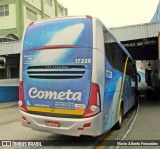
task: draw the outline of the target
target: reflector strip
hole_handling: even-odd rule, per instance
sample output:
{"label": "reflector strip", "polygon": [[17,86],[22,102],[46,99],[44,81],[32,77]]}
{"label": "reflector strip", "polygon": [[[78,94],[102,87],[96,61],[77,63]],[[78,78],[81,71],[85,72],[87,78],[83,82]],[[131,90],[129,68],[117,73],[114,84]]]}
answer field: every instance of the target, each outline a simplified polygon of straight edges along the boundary
{"label": "reflector strip", "polygon": [[30,106],[26,108],[30,111],[42,112],[51,113],[62,114],[66,114],[79,115],[83,115],[85,111],[83,110],[75,110],[61,109],[46,108],[38,107],[32,107]]}

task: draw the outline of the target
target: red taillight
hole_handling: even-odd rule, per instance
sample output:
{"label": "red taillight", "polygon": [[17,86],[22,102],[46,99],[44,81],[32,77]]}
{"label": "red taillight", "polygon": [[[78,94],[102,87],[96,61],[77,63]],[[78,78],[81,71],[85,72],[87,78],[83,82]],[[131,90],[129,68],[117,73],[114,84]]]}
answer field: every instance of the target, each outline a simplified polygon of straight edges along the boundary
{"label": "red taillight", "polygon": [[101,110],[100,105],[100,94],[99,85],[95,83],[91,83],[91,89],[90,93],[89,102],[88,106],[83,116],[83,118],[86,118],[91,117],[97,115],[100,111]]}
{"label": "red taillight", "polygon": [[86,125],[85,123],[83,127],[90,127],[91,125],[91,123],[86,123]]}
{"label": "red taillight", "polygon": [[22,119],[25,121],[27,121],[27,118],[23,116],[22,115]]}
{"label": "red taillight", "polygon": [[91,19],[92,19],[92,16],[88,15],[86,15],[86,18]]}
{"label": "red taillight", "polygon": [[23,86],[23,82],[21,81],[19,85],[19,106],[22,111],[27,112],[28,112],[24,101],[24,95]]}
{"label": "red taillight", "polygon": [[28,27],[33,25],[34,23],[35,22],[30,22],[28,26]]}

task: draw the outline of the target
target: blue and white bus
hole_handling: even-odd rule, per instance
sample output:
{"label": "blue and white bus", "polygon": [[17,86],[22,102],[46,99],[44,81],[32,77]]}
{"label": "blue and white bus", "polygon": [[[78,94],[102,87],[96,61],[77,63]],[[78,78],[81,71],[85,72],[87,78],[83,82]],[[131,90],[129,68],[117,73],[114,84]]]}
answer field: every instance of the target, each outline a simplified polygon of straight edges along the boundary
{"label": "blue and white bus", "polygon": [[122,118],[135,103],[137,83],[136,68],[134,61],[122,45],[115,38],[109,30],[105,28],[99,19],[88,16],[84,16],[80,17],[68,17],[51,19],[37,22],[32,22],[26,29],[23,39],[23,43],[21,56],[19,102],[20,111],[22,116],[22,124],[35,130],[74,136],[86,135],[93,136],[97,136],[102,134],[109,130],[115,125],[120,128],[122,122]]}

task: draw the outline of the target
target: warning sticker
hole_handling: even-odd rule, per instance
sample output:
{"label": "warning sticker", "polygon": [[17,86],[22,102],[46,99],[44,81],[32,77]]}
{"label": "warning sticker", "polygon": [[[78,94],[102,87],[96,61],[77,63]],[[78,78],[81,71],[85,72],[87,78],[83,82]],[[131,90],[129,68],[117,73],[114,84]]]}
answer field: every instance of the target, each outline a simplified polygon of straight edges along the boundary
{"label": "warning sticker", "polygon": [[85,104],[75,104],[75,110],[85,110]]}

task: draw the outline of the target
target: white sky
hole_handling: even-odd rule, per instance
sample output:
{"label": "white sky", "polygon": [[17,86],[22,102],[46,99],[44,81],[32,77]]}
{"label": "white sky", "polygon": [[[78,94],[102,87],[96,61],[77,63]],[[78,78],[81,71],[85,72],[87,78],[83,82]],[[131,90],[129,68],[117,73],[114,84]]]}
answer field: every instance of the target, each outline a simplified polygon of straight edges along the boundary
{"label": "white sky", "polygon": [[144,23],[149,23],[156,10],[159,0],[58,0],[62,5],[68,9],[68,16],[83,15],[90,15],[96,17],[97,17],[108,27],[113,27],[129,25]]}

